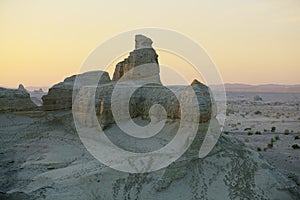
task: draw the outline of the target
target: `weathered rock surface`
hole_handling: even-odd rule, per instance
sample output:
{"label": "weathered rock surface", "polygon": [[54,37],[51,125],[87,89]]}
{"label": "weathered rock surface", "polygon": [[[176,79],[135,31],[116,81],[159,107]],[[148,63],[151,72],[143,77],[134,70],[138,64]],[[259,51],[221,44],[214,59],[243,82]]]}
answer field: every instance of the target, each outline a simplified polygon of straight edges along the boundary
{"label": "weathered rock surface", "polygon": [[151,43],[152,45],[152,40],[142,35],[136,35],[135,39],[136,45],[135,43],[136,48],[134,51],[130,52],[130,55],[126,59],[122,61],[117,64],[114,72],[112,80],[115,81],[119,80],[124,74],[129,73],[127,76],[128,79],[133,78],[132,75],[136,69],[133,68],[140,66],[141,66],[145,64],[149,64],[149,67],[145,66],[146,68],[147,69],[140,70],[138,74],[139,74],[139,78],[140,78],[144,76],[151,76],[151,80],[156,80],[158,84],[159,83],[160,83],[159,71],[158,56],[156,53],[156,51],[152,48]]}
{"label": "weathered rock surface", "polygon": [[[88,72],[81,74],[72,76],[67,78],[62,82],[56,84],[49,89],[48,94],[42,97],[43,103],[43,109],[46,110],[50,111],[57,110],[70,110],[72,107],[72,102],[73,88],[75,80],[77,76],[84,77],[88,80],[88,79],[92,79],[99,74],[99,71],[90,71],[92,72]],[[102,84],[110,82],[110,78],[108,73],[104,72],[99,81],[99,84]],[[85,81],[81,78],[84,84]]]}
{"label": "weathered rock surface", "polygon": [[[189,102],[191,97],[185,95],[184,91],[188,87],[184,86],[172,86],[166,87],[159,84],[147,84],[137,88],[129,83],[116,87],[115,83],[109,83],[97,86],[97,90],[94,86],[86,86],[77,97],[79,102],[77,105],[76,112],[82,113],[82,117],[86,117],[86,114],[91,112],[91,108],[90,105],[93,105],[93,100],[91,97],[92,92],[96,90],[95,97],[95,110],[99,121],[103,128],[104,128],[115,122],[112,112],[111,105],[113,91],[118,94],[116,99],[114,99],[115,105],[118,112],[118,118],[122,118],[124,120],[128,120],[131,118],[135,118],[140,117],[145,120],[150,120],[150,110],[153,105],[157,104],[161,106],[165,109],[167,118],[172,120],[181,119],[181,104],[183,100]],[[213,114],[212,101],[208,87],[197,81],[193,81],[192,88],[195,92],[197,98],[200,111],[200,116],[199,123],[207,122],[212,118]],[[130,98],[129,103],[127,101],[126,95],[131,89],[135,90]],[[130,116],[126,112],[122,113],[123,107],[129,107]],[[90,123],[88,126],[92,126]]]}
{"label": "weathered rock surface", "polygon": [[195,79],[191,84],[196,95],[198,100],[198,104],[200,113],[200,122],[206,122],[211,118],[215,117],[216,115],[216,109],[213,104],[214,104],[214,100],[212,95],[211,94],[209,87],[208,87],[202,83]]}
{"label": "weathered rock surface", "polygon": [[36,108],[36,105],[31,101],[29,93],[28,93],[24,87],[25,86],[20,85],[19,88],[20,89],[14,89],[0,88],[0,112],[3,111],[25,111],[32,110]]}
{"label": "weathered rock surface", "polygon": [[[114,123],[114,119],[111,108],[111,101],[113,90],[117,93],[118,98],[114,100],[116,106],[120,107],[118,114],[120,118],[127,120],[130,118],[142,117],[141,118],[149,120],[149,111],[151,107],[155,104],[162,105],[165,109],[167,113],[167,117],[171,119],[179,119],[180,117],[179,109],[180,109],[178,100],[171,90],[159,84],[155,84],[145,85],[139,88],[135,88],[135,85],[125,84],[120,87],[115,88],[115,84],[106,84],[97,87],[95,96],[96,112],[100,123],[105,127],[113,123]],[[95,88],[87,86],[82,90],[80,96],[77,100],[82,103],[78,103],[77,111],[83,113],[89,113],[91,108],[92,100],[90,97]],[[127,103],[126,98],[126,93],[131,89],[136,90],[130,98],[129,104]],[[129,107],[129,111],[130,115],[127,115],[127,113],[122,113],[122,107]],[[181,88],[176,87],[177,91]],[[87,115],[83,115],[84,118]]]}
{"label": "weathered rock surface", "polygon": [[139,34],[140,35],[136,35],[135,38],[135,49],[146,48],[152,48],[152,45],[153,41],[149,38],[143,35]]}

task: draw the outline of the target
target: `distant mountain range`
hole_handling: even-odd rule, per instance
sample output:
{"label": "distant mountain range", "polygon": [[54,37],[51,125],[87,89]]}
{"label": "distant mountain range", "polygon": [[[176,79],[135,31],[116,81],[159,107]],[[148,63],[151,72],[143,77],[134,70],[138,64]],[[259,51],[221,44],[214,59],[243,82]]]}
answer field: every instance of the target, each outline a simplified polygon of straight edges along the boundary
{"label": "distant mountain range", "polygon": [[[292,85],[271,84],[269,84],[254,85],[235,83],[231,84],[232,83],[227,83],[225,84],[224,84],[226,91],[230,91],[247,92],[271,92],[286,93],[290,92],[291,93],[300,93],[300,84]],[[209,87],[216,89],[220,89],[222,87],[219,85],[213,85]]]}

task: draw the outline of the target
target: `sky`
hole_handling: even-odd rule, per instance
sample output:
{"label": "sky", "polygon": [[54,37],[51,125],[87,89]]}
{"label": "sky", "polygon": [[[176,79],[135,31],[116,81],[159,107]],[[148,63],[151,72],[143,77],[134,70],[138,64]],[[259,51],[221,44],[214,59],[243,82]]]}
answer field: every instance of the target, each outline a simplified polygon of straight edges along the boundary
{"label": "sky", "polygon": [[[82,64],[91,52],[100,44],[113,36],[126,31],[146,27],[154,27],[173,30],[183,34],[191,38],[203,47],[216,65],[224,82],[231,83],[264,84],[272,83],[277,84],[300,84],[300,0],[187,0],[183,1],[159,0],[146,1],[142,0],[121,1],[81,0],[0,0],[0,86],[15,88],[20,82],[26,86],[50,86],[61,81],[66,77],[79,72]],[[167,59],[160,56],[159,59]]]}

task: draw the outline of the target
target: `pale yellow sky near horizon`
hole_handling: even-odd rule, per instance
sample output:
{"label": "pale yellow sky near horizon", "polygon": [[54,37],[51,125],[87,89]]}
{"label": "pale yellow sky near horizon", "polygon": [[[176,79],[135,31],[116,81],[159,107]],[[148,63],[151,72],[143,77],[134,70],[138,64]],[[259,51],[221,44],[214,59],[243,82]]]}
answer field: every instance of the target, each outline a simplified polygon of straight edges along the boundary
{"label": "pale yellow sky near horizon", "polygon": [[67,76],[78,73],[83,62],[94,48],[101,43],[115,35],[125,31],[145,27],[155,27],[175,30],[190,37],[205,48],[209,55],[218,67],[224,82],[233,83],[263,84],[267,83],[288,84],[300,84],[300,1],[294,0],[192,0],[177,2],[168,0],[162,1],[154,0],[150,1],[134,0],[130,1],[58,0],[47,1],[43,0],[0,0],[0,86],[9,87],[17,87],[20,82],[27,86],[50,86],[61,81]]}

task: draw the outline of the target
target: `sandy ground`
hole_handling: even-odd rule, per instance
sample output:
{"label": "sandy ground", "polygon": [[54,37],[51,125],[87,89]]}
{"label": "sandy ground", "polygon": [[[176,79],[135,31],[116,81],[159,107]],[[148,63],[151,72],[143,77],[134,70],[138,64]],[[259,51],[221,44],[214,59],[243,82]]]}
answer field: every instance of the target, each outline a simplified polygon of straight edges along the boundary
{"label": "sandy ground", "polygon": [[[249,130],[253,132],[260,131],[261,133],[266,132],[271,132],[272,127],[275,127],[275,132],[282,133],[286,131],[293,133],[300,133],[300,93],[252,93],[232,92],[228,92],[227,95],[227,104],[226,123],[224,131],[235,132],[248,132]],[[254,97],[258,95],[263,99],[260,101],[255,101]]]}
{"label": "sandy ground", "polygon": [[[296,136],[300,136],[300,93],[256,93],[230,92],[227,96],[227,115],[224,133],[236,138],[245,143],[249,147],[257,151],[268,161],[273,165],[283,171],[289,178],[294,179],[300,186],[300,149],[294,149],[292,146],[296,144],[300,146],[300,139],[295,139]],[[253,99],[257,95],[262,98],[262,100],[256,101]],[[268,147],[268,144],[272,143],[271,140],[273,140],[273,147]]]}

